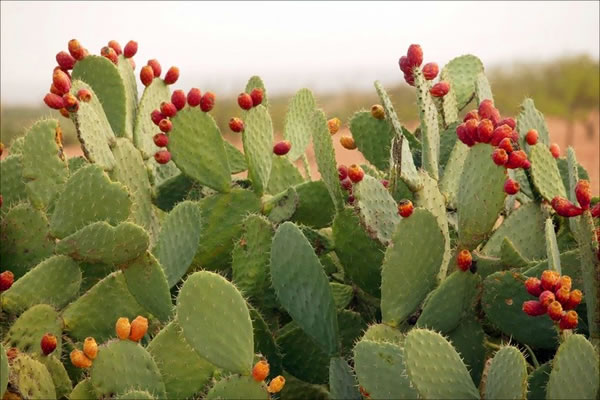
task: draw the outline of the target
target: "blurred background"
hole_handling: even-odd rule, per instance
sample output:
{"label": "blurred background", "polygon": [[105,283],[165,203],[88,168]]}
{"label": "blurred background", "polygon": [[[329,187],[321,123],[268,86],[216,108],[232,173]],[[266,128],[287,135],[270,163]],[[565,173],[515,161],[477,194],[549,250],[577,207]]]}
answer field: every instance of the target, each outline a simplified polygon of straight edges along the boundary
{"label": "blurred background", "polygon": [[[493,90],[496,104],[504,116],[515,116],[524,97],[532,97],[538,109],[545,114],[552,140],[560,145],[564,156],[567,145],[575,146],[579,160],[590,173],[594,194],[598,195],[600,184],[600,49],[599,2],[200,2],[3,2],[1,6],[1,119],[0,140],[7,145],[36,119],[49,115],[60,120],[69,152],[77,153],[76,137],[71,122],[43,105],[42,98],[49,89],[56,53],[66,49],[68,40],[75,38],[96,55],[112,38],[124,45],[130,38],[139,42],[136,73],[148,59],[157,58],[165,70],[173,64],[181,69],[181,77],[172,89],[196,87],[217,94],[217,104],[212,113],[223,131],[233,143],[240,140],[228,133],[227,121],[239,112],[235,99],[251,75],[261,75],[267,86],[275,130],[281,131],[288,101],[295,91],[307,86],[314,91],[318,101],[329,117],[336,116],[346,122],[353,112],[378,102],[373,85],[378,79],[389,89],[401,121],[412,130],[418,125],[414,89],[404,82],[397,61],[411,43],[419,43],[423,48],[425,62],[436,61],[441,67],[455,56],[470,53],[482,59]],[[355,161],[359,156],[340,147],[335,139],[337,153],[341,162]]]}

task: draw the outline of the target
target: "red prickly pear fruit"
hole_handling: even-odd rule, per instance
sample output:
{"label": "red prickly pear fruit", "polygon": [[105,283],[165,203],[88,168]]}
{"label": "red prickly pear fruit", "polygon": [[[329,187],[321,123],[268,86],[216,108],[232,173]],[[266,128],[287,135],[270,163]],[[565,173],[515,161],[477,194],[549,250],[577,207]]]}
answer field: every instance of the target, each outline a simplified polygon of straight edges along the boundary
{"label": "red prickly pear fruit", "polygon": [[62,97],[62,96],[53,93],[49,93],[44,97],[44,101],[47,106],[53,109],[59,109],[64,108],[64,101]]}
{"label": "red prickly pear fruit", "polygon": [[191,88],[193,89],[190,89],[187,95],[187,103],[192,107],[194,107],[200,105],[202,95],[200,89],[196,88]]}
{"label": "red prickly pear fruit", "polygon": [[50,333],[46,333],[42,338],[40,344],[43,354],[47,356],[48,355],[52,353],[56,348],[57,344],[57,337]]}
{"label": "red prickly pear fruit", "polygon": [[100,54],[111,61],[115,64],[117,64],[118,60],[118,58],[117,54],[114,49],[111,48],[107,46],[103,47],[102,48]]}
{"label": "red prickly pear fruit", "polygon": [[485,143],[489,143],[492,139],[494,128],[493,123],[488,119],[484,119],[479,122],[477,129],[477,135],[480,142]]}
{"label": "red prickly pear fruit", "polygon": [[559,321],[562,317],[563,313],[563,309],[561,303],[558,301],[554,301],[549,304],[547,308],[547,312],[550,318],[555,321]]}
{"label": "red prickly pear fruit", "polygon": [[137,52],[138,48],[138,44],[135,40],[131,40],[125,45],[124,52],[124,57],[126,58],[130,58],[134,56]]}
{"label": "red prickly pear fruit", "polygon": [[70,118],[70,114],[68,110],[66,108],[63,108],[59,109],[60,114],[65,118]]}
{"label": "red prickly pear fruit", "polygon": [[154,109],[151,114],[151,118],[154,124],[158,126],[161,120],[162,120],[166,118],[158,109]]}
{"label": "red prickly pear fruit", "polygon": [[354,140],[351,136],[344,136],[340,137],[340,143],[344,148],[349,150],[353,150],[357,148],[356,144]]}
{"label": "red prickly pear fruit", "polygon": [[274,145],[273,149],[273,153],[279,156],[282,156],[286,154],[290,151],[291,147],[291,143],[289,141],[285,140],[279,142]]}
{"label": "red prickly pear fruit", "polygon": [[414,75],[411,73],[407,74],[406,72],[404,75],[404,77],[405,81],[411,86],[415,87]]}
{"label": "red prickly pear fruit", "polygon": [[554,293],[550,290],[545,290],[540,294],[539,299],[540,303],[545,307],[546,307],[552,302],[556,300]]}
{"label": "red prickly pear fruit", "polygon": [[555,291],[555,295],[556,299],[557,300],[563,305],[569,304],[568,303],[568,301],[570,297],[570,289],[567,287],[560,287]]}
{"label": "red prickly pear fruit", "polygon": [[339,130],[341,126],[341,121],[339,118],[335,117],[335,118],[330,119],[327,121],[328,129],[331,135],[332,135],[336,134]]}
{"label": "red prickly pear fruit", "polygon": [[539,301],[533,300],[528,300],[530,301],[525,301],[522,306],[522,309],[527,315],[532,316],[538,316],[543,315],[545,314],[547,310]]}
{"label": "red prickly pear fruit", "polygon": [[477,110],[479,115],[482,119],[484,118],[491,119],[490,117],[492,116],[492,112],[495,108],[492,101],[488,99],[484,99],[479,105],[478,110]]}
{"label": "red prickly pear fruit", "polygon": [[412,75],[412,68],[409,64],[408,58],[405,56],[401,56],[398,63],[400,68],[400,69],[405,75],[408,74]]}
{"label": "red prickly pear fruit", "polygon": [[537,144],[538,138],[538,134],[537,130],[533,129],[530,129],[526,134],[525,139],[528,144],[532,146]]}
{"label": "red prickly pear fruit", "polygon": [[76,39],[71,39],[68,43],[68,49],[70,54],[75,60],[79,60],[83,59],[86,55],[87,51],[81,46],[80,42]]}
{"label": "red prickly pear fruit", "polygon": [[268,362],[264,360],[261,360],[255,364],[252,370],[252,376],[255,381],[260,382],[264,381],[267,377],[269,374],[270,368]]}
{"label": "red prickly pear fruit", "polygon": [[200,103],[200,107],[203,112],[208,112],[212,110],[214,106],[215,102],[215,97],[214,93],[210,92],[207,92],[203,95],[202,95]]}
{"label": "red prickly pear fruit", "polygon": [[168,144],[169,140],[168,136],[164,133],[161,132],[154,135],[153,139],[154,143],[157,147],[166,147]]}
{"label": "red prickly pear fruit", "polygon": [[19,350],[17,348],[13,347],[6,349],[6,355],[8,360],[11,361],[15,359],[19,354]]}
{"label": "red prickly pear fruit", "polygon": [[514,169],[518,168],[525,167],[527,161],[527,156],[525,152],[521,150],[517,150],[512,152],[508,155],[508,161],[506,165],[505,166],[510,169]]}
{"label": "red prickly pear fruit", "polygon": [[523,169],[529,169],[531,166],[531,164],[529,160],[524,160],[522,166]]}
{"label": "red prickly pear fruit", "polygon": [[65,108],[70,112],[77,112],[79,107],[79,102],[76,97],[72,94],[71,93],[67,93],[63,96],[64,108]]}
{"label": "red prickly pear fruit", "polygon": [[272,379],[267,388],[268,393],[276,393],[280,392],[283,388],[285,384],[285,378],[280,375]]}
{"label": "red prickly pear fruit", "polygon": [[413,67],[417,67],[421,65],[423,61],[423,52],[421,46],[417,44],[411,44],[408,49],[407,52],[407,57],[409,66]]}
{"label": "red prickly pear fruit", "polygon": [[130,64],[132,69],[135,70],[136,66],[135,62],[133,58],[127,58],[127,59]]}
{"label": "red prickly pear fruit", "polygon": [[472,264],[472,256],[469,250],[465,249],[462,249],[458,254],[456,260],[458,268],[463,271],[468,271]]}
{"label": "red prickly pear fruit", "polygon": [[176,106],[172,103],[168,102],[161,102],[160,107],[160,109],[161,113],[168,117],[173,117],[177,114],[177,110]]}
{"label": "red prickly pear fruit", "polygon": [[160,130],[165,133],[167,133],[171,131],[172,129],[172,123],[169,119],[165,118],[164,119],[160,121],[158,125]]}
{"label": "red prickly pear fruit", "polygon": [[239,118],[235,117],[230,119],[229,124],[229,128],[234,132],[238,133],[243,131],[244,129],[244,122]]}
{"label": "red prickly pear fruit", "polygon": [[504,190],[507,194],[512,195],[514,195],[519,192],[520,188],[520,184],[516,181],[509,178],[505,182],[504,186]]}
{"label": "red prickly pear fruit", "polygon": [[[0,142],[0,156],[2,155],[4,150],[4,146],[2,142]],[[1,203],[0,201],[0,205],[1,207]]]}
{"label": "red prickly pear fruit", "polygon": [[56,60],[61,69],[70,70],[73,68],[76,61],[74,57],[68,53],[64,51],[62,51],[56,54]]}
{"label": "red prickly pear fruit", "polygon": [[[592,217],[596,218],[600,218],[600,203],[597,203],[593,208],[592,206],[591,213]],[[600,238],[598,241],[600,242]]]}
{"label": "red prickly pear fruit", "polygon": [[511,138],[512,129],[508,125],[504,124],[506,125],[502,125],[495,128],[492,134],[492,138],[490,143],[494,146],[498,146],[503,139],[507,138]]}
{"label": "red prickly pear fruit", "polygon": [[54,85],[55,84],[51,84],[50,89],[50,93],[62,96],[65,93],[63,93],[57,89]]}
{"label": "red prickly pear fruit", "polygon": [[56,89],[63,94],[69,92],[71,85],[71,81],[69,77],[66,73],[59,69],[54,71],[52,79],[53,80],[53,84]]}
{"label": "red prickly pear fruit", "polygon": [[371,107],[371,114],[375,119],[382,120],[385,118],[385,112],[383,107],[379,104],[376,104]]}
{"label": "red prickly pear fruit", "polygon": [[528,293],[534,296],[539,297],[543,291],[543,289],[541,285],[541,281],[538,278],[534,277],[529,277],[525,282],[525,287]]}
{"label": "red prickly pear fruit", "polygon": [[470,139],[471,142],[474,143],[478,142],[479,137],[478,136],[478,123],[476,120],[472,119],[464,123],[466,133]]}
{"label": "red prickly pear fruit", "polygon": [[556,212],[560,216],[568,218],[578,216],[582,214],[584,210],[581,208],[576,206],[568,200],[561,197],[557,196],[552,199],[551,204],[552,207]]}
{"label": "red prickly pear fruit", "polygon": [[410,200],[404,199],[399,202],[397,207],[398,209],[398,214],[404,218],[407,218],[411,216],[414,210],[414,208],[413,204]]}
{"label": "red prickly pear fruit", "polygon": [[83,347],[83,351],[86,356],[87,357],[91,360],[94,360],[97,356],[98,350],[98,346],[94,338],[92,337],[86,337],[84,341]]}
{"label": "red prickly pear fruit", "polygon": [[433,62],[424,65],[423,70],[423,74],[426,80],[433,80],[438,75],[439,69],[437,63]]}
{"label": "red prickly pear fruit", "polygon": [[347,199],[348,204],[353,205],[355,201],[355,196],[352,194],[350,194]]}
{"label": "red prickly pear fruit", "polygon": [[502,139],[498,145],[498,148],[504,149],[508,154],[512,153],[514,150],[513,144],[511,139],[507,137],[507,138]]}
{"label": "red prickly pear fruit", "polygon": [[568,291],[570,291],[572,286],[572,281],[570,277],[566,275],[564,275],[560,277],[559,280],[556,285],[556,290],[558,290],[566,287]]}
{"label": "red prickly pear fruit", "polygon": [[560,278],[560,276],[557,271],[549,270],[544,270],[541,276],[541,284],[545,291],[553,291]]}
{"label": "red prickly pear fruit", "polygon": [[569,299],[565,305],[565,309],[570,310],[568,309],[573,309],[575,308],[581,303],[583,296],[582,292],[578,289],[574,289],[576,290],[571,291],[569,297]]}
{"label": "red prickly pear fruit", "polygon": [[[458,139],[466,145],[470,147],[472,147],[475,143],[472,139],[468,134],[467,132],[466,123],[461,123],[463,124],[458,125],[456,129],[456,131]],[[468,120],[471,121],[473,120]]]}
{"label": "red prickly pear fruit", "polygon": [[513,118],[509,117],[507,117],[497,122],[498,125],[503,125],[505,124],[509,126],[514,130],[516,126],[516,122]]}
{"label": "red prickly pear fruit", "polygon": [[240,93],[237,99],[238,104],[242,109],[247,110],[251,109],[253,107],[253,103],[252,99],[250,95],[246,93]]}
{"label": "red prickly pear fruit", "polygon": [[108,43],[108,47],[112,48],[118,56],[122,54],[123,52],[120,44],[115,40],[110,40]]}
{"label": "red prickly pear fruit", "polygon": [[82,101],[84,102],[88,102],[92,100],[91,99],[92,96],[90,91],[86,89],[80,89],[77,93],[77,98]]}
{"label": "red prickly pear fruit", "polygon": [[435,97],[443,97],[448,93],[450,89],[450,85],[448,82],[444,81],[440,81],[434,85],[433,86],[430,90],[430,94]]}
{"label": "red prickly pear fruit", "polygon": [[142,67],[140,71],[140,79],[144,86],[149,86],[152,82],[155,76],[151,66],[146,66]]}
{"label": "red prickly pear fruit", "polygon": [[184,108],[186,104],[187,101],[185,92],[182,90],[176,90],[172,93],[171,100],[172,104],[175,106],[178,111]]}
{"label": "red prickly pear fruit", "polygon": [[478,114],[477,110],[472,110],[468,112],[463,119],[463,122],[466,122],[471,119],[480,120],[479,114]]}
{"label": "red prickly pear fruit", "polygon": [[364,172],[361,167],[356,164],[352,164],[348,169],[348,177],[353,183],[357,183],[361,181],[364,177]]}
{"label": "red prickly pear fruit", "polygon": [[495,127],[502,125],[501,123],[500,125],[501,118],[500,114],[498,110],[494,108],[491,112],[491,114],[489,117],[490,121],[491,120]]}
{"label": "red prickly pear fruit", "polygon": [[587,210],[590,206],[592,194],[591,193],[590,182],[587,180],[579,180],[575,187],[575,192],[577,200],[579,204],[582,209]]}
{"label": "red prickly pear fruit", "polygon": [[256,88],[251,91],[250,96],[252,100],[253,106],[254,107],[255,107],[261,104],[263,100],[263,90],[259,88]]}
{"label": "red prickly pear fruit", "polygon": [[148,59],[147,65],[151,67],[153,71],[154,77],[160,77],[162,70],[161,66],[158,60],[156,59],[150,59],[149,61]]}
{"label": "red prickly pear fruit", "polygon": [[560,156],[560,148],[558,144],[556,143],[552,143],[549,148],[549,149],[551,153],[554,158],[559,158]]}
{"label": "red prickly pear fruit", "polygon": [[576,328],[578,324],[578,315],[576,311],[571,310],[567,312],[561,317],[560,321],[559,326],[561,330],[572,329]]}
{"label": "red prickly pear fruit", "polygon": [[145,317],[137,316],[131,323],[131,331],[129,337],[130,340],[137,342],[143,338],[147,331],[148,327],[148,321]]}
{"label": "red prickly pear fruit", "polygon": [[352,190],[352,186],[353,184],[349,177],[347,177],[341,180],[341,185],[346,191],[350,191]]}
{"label": "red prickly pear fruit", "polygon": [[165,150],[159,150],[159,151],[155,153],[154,157],[157,163],[161,164],[165,164],[169,162],[171,158],[171,155],[169,151]]}
{"label": "red prickly pear fruit", "polygon": [[115,326],[115,330],[117,335],[121,340],[125,340],[129,337],[131,329],[131,325],[128,318],[124,317],[120,317],[116,322]]}
{"label": "red prickly pear fruit", "polygon": [[347,178],[348,174],[348,169],[345,165],[341,165],[337,167],[338,173],[338,177],[340,181],[341,181]]}
{"label": "red prickly pear fruit", "polygon": [[389,181],[387,179],[384,179],[380,180],[381,184],[386,188],[390,187],[389,186]]}
{"label": "red prickly pear fruit", "polygon": [[172,66],[167,72],[165,76],[164,81],[167,85],[169,85],[173,84],[178,80],[180,72],[178,67],[174,66]]}
{"label": "red prickly pear fruit", "polygon": [[5,271],[1,273],[0,274],[0,292],[8,290],[12,285],[14,282],[14,274],[10,271]]}
{"label": "red prickly pear fruit", "polygon": [[76,349],[74,349],[70,354],[70,358],[71,362],[75,367],[80,368],[90,368],[92,365],[92,361],[85,355],[83,351]]}

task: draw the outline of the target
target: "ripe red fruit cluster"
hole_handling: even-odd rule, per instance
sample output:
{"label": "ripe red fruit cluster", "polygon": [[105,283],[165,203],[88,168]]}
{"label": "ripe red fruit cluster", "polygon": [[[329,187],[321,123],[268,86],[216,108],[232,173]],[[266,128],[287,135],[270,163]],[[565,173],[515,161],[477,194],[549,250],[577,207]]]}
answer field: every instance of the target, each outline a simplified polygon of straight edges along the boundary
{"label": "ripe red fruit cluster", "polygon": [[0,292],[8,290],[12,285],[14,282],[14,275],[10,270],[9,272],[8,270],[1,273],[0,274]]}
{"label": "ripe red fruit cluster", "polygon": [[[575,195],[580,206],[579,207],[571,202],[567,199],[559,196],[554,197],[551,202],[552,207],[557,213],[559,215],[566,218],[575,217],[581,215],[585,210],[589,209],[591,202],[591,190],[589,181],[585,180],[579,180],[575,187]],[[600,213],[600,208],[597,204],[592,211],[592,216],[597,217]]]}
{"label": "ripe red fruit cluster", "polygon": [[291,143],[287,140],[283,140],[275,144],[273,148],[273,153],[279,156],[282,156],[286,154],[290,151],[291,147]]}
{"label": "ripe red fruit cluster", "polygon": [[535,277],[531,277],[526,280],[524,285],[528,293],[538,298],[538,300],[533,300],[525,301],[522,306],[523,311],[531,316],[538,316],[546,314],[554,321],[558,323],[561,330],[566,329],[573,329],[577,327],[578,319],[578,315],[574,310],[581,302],[583,296],[581,291],[577,289],[571,290],[572,282],[571,278],[566,275],[561,276],[558,272],[550,270],[546,270],[542,273],[541,280]]}
{"label": "ripe red fruit cluster", "polygon": [[240,93],[237,99],[239,105],[243,110],[248,110],[261,104],[263,100],[263,90],[259,88],[255,88],[249,94],[244,92],[245,93]]}
{"label": "ripe red fruit cluster", "polygon": [[457,265],[460,270],[465,271],[469,270],[473,262],[471,252],[466,249],[462,249],[457,255],[456,261]]}
{"label": "ripe red fruit cluster", "polygon": [[399,66],[401,70],[404,74],[404,79],[409,85],[414,86],[414,68],[418,67],[422,64],[423,60],[423,52],[421,46],[417,44],[411,44],[407,50],[407,54],[399,59]]}
{"label": "ripe red fruit cluster", "polygon": [[234,132],[238,133],[243,131],[244,129],[244,121],[239,118],[235,117],[230,119],[229,124],[229,128]]}
{"label": "ripe red fruit cluster", "polygon": [[[364,172],[361,167],[353,163],[350,167],[343,165],[338,165],[338,176],[341,185],[344,190],[348,192],[347,200],[349,204],[353,204],[355,200],[353,194],[353,184],[361,181],[364,177]],[[385,187],[385,184],[382,180],[382,183]]]}

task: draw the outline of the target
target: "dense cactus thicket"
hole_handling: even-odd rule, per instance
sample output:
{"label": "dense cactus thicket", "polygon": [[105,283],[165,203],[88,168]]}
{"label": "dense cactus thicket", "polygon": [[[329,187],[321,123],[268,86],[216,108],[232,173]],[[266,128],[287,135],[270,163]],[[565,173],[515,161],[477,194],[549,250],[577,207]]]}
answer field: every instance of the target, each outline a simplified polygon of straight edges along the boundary
{"label": "dense cactus thicket", "polygon": [[[52,119],[38,121],[9,146],[1,164],[0,306],[0,392],[4,399],[362,399],[546,399],[595,399],[598,395],[599,296],[598,199],[591,196],[587,174],[570,147],[562,158],[533,99],[524,99],[519,116],[501,117],[480,60],[473,55],[458,56],[440,70],[435,63],[424,64],[421,47],[412,44],[399,63],[406,82],[415,87],[420,124],[414,132],[403,126],[383,85],[374,82],[381,103],[356,112],[347,123],[350,133],[338,138],[342,120],[326,115],[308,89],[300,89],[290,100],[281,141],[275,141],[267,91],[261,79],[254,75],[238,98],[239,115],[233,115],[228,127],[242,138],[243,152],[225,140],[209,111],[218,106],[217,95],[197,89],[170,91],[180,74],[175,66],[164,73],[157,59],[138,69],[145,90],[138,96],[134,61],[138,43],[131,41],[123,49],[113,40],[96,57],[74,40],[58,56],[46,104],[74,121],[84,157],[64,157],[59,122]],[[369,164],[344,166],[337,164],[332,140],[340,140],[345,151],[360,151]],[[308,147],[313,149],[320,180],[311,179]]]}

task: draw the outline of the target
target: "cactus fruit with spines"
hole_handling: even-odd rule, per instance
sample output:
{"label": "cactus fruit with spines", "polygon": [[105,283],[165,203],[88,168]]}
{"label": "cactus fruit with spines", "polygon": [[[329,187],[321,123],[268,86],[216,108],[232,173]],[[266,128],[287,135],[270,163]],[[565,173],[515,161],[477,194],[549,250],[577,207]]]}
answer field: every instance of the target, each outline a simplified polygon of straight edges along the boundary
{"label": "cactus fruit with spines", "polygon": [[[265,83],[257,76],[250,77],[227,129],[242,137],[241,150],[227,140],[210,112],[220,105],[214,92],[170,87],[180,78],[177,66],[163,69],[155,58],[134,73],[137,42],[109,42],[99,55],[92,55],[75,39],[59,54],[46,104],[74,122],[83,157],[68,158],[62,149],[62,132],[57,120],[45,119],[32,124],[8,149],[0,164],[0,398],[132,399],[198,398],[318,399],[457,398],[597,398],[598,348],[600,344],[598,206],[590,193],[587,174],[569,147],[564,158],[552,143],[544,118],[531,99],[524,99],[516,119],[500,114],[481,61],[473,55],[458,56],[441,69],[433,61],[423,65],[424,49],[414,43],[399,62],[405,81],[414,87],[420,127],[410,132],[396,115],[393,100],[380,82],[374,82],[380,104],[365,103],[347,122],[351,137],[342,132],[345,150],[362,152],[365,165],[337,165],[333,136],[344,130],[342,121],[320,109],[311,91],[302,88],[291,98],[283,126],[273,124]],[[312,146],[320,179],[312,179],[307,153]],[[138,95],[136,80],[141,79],[145,91]]]}

